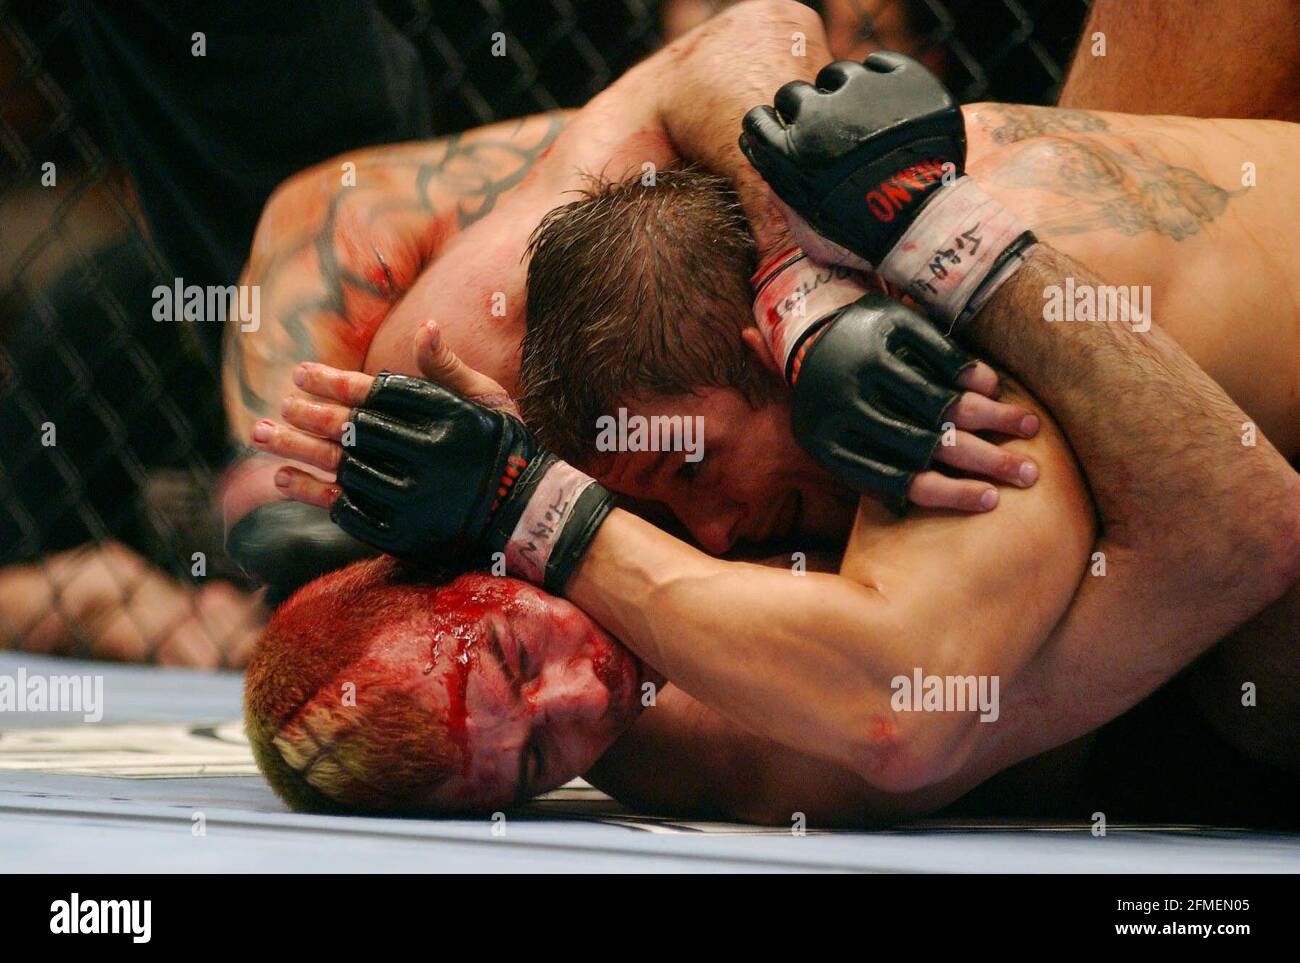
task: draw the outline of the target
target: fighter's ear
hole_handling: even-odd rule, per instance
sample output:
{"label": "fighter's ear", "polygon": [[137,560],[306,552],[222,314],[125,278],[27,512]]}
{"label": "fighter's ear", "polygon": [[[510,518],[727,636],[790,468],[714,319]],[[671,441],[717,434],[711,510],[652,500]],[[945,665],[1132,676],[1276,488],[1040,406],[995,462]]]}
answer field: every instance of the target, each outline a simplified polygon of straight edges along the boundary
{"label": "fighter's ear", "polygon": [[776,360],[758,328],[753,326],[743,329],[741,333],[742,341],[764,367],[779,379],[784,376],[780,366]]}

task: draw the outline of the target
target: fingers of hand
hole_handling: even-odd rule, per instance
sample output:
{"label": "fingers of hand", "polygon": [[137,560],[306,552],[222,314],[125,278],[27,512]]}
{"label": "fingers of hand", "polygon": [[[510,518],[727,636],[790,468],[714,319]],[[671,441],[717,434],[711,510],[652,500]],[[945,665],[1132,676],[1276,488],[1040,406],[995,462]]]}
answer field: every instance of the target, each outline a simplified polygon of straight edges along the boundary
{"label": "fingers of hand", "polygon": [[1027,488],[1037,481],[1039,472],[1036,464],[1032,459],[959,430],[956,434],[956,444],[951,446],[940,444],[934,451],[934,460],[959,470],[1023,488]]}
{"label": "fingers of hand", "polygon": [[282,413],[286,421],[292,426],[306,432],[335,441],[342,441],[347,427],[351,420],[353,409],[330,403],[297,398],[287,398],[282,406]]}
{"label": "fingers of hand", "polygon": [[504,389],[492,379],[468,366],[447,346],[437,322],[431,320],[425,322],[417,336],[416,354],[417,364],[423,376],[468,399],[484,403],[481,399],[507,396]]}
{"label": "fingers of hand", "polygon": [[774,145],[781,144],[785,136],[785,128],[772,107],[764,105],[751,109],[745,116],[742,123],[748,148],[760,150],[769,149]]}
{"label": "fingers of hand", "polygon": [[327,509],[331,507],[342,491],[337,484],[325,482],[302,470],[290,467],[285,467],[278,470],[275,477],[275,483],[280,492],[292,499],[308,504]]}
{"label": "fingers of hand", "polygon": [[795,122],[805,103],[816,99],[819,95],[817,90],[811,85],[803,81],[795,81],[786,83],[776,91],[773,103],[782,120],[789,124]]}
{"label": "fingers of hand", "polygon": [[305,392],[338,402],[350,408],[361,405],[368,396],[374,381],[373,376],[357,371],[347,371],[314,362],[306,362],[297,366],[294,371],[293,382]]}
{"label": "fingers of hand", "polygon": [[982,394],[966,391],[952,406],[946,414],[946,419],[965,431],[993,431],[1019,438],[1032,438],[1041,426],[1038,417],[1024,406],[997,401]]}
{"label": "fingers of hand", "polygon": [[252,436],[254,445],[263,451],[329,471],[336,471],[342,456],[342,447],[337,443],[295,428],[264,420],[255,424]]}
{"label": "fingers of hand", "polygon": [[908,497],[911,502],[922,507],[945,509],[974,513],[990,511],[997,506],[999,498],[996,488],[986,483],[970,479],[957,479],[948,477],[935,471],[917,473],[909,489]]}
{"label": "fingers of hand", "polygon": [[987,364],[981,361],[977,362],[965,370],[958,376],[957,382],[958,386],[966,390],[990,397],[995,397],[999,386],[999,381],[996,372]]}

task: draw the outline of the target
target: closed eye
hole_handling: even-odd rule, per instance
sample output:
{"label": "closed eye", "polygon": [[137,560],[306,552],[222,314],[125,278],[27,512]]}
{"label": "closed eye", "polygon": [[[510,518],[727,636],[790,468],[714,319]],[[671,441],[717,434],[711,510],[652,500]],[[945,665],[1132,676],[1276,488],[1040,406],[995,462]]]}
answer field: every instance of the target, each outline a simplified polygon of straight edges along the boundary
{"label": "closed eye", "polygon": [[533,681],[539,673],[537,671],[527,645],[521,642],[517,646],[520,669],[520,678],[525,682]]}
{"label": "closed eye", "polygon": [[535,737],[530,737],[528,744],[521,749],[519,756],[519,770],[517,779],[516,798],[520,801],[524,801],[531,797],[533,791],[532,787],[539,785],[543,773],[544,759],[540,745]]}
{"label": "closed eye", "polygon": [[540,744],[535,740],[530,744],[529,757],[529,786],[535,786],[541,783],[544,767],[544,756]]}

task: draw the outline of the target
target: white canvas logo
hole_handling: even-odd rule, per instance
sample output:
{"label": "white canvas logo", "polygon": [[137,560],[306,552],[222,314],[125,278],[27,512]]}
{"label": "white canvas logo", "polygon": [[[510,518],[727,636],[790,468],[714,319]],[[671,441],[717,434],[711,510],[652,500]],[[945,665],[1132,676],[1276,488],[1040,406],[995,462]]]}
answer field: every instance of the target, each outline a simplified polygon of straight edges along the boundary
{"label": "white canvas logo", "polygon": [[18,668],[16,675],[0,674],[0,712],[21,712],[82,713],[84,722],[95,723],[103,719],[103,676],[56,675],[48,676],[37,674],[29,676],[23,667]]}
{"label": "white canvas logo", "polygon": [[699,462],[703,456],[704,429],[702,416],[655,416],[629,415],[626,408],[619,408],[617,416],[603,415],[597,419],[596,449],[601,452],[639,452],[684,451],[686,462]]}
{"label": "white canvas logo", "polygon": [[79,894],[74,892],[69,900],[56,900],[51,905],[50,932],[56,934],[131,934],[135,943],[148,943],[151,938],[151,900],[80,900]]}
{"label": "white canvas logo", "polygon": [[1046,286],[1043,291],[1044,302],[1043,317],[1045,321],[1086,322],[1121,322],[1129,325],[1134,332],[1147,332],[1151,326],[1151,287],[1134,285],[1127,286],[1076,284],[1074,278],[1066,277],[1064,286],[1056,285]]}
{"label": "white canvas logo", "polygon": [[156,322],[173,321],[223,323],[228,319],[238,319],[240,332],[256,332],[260,327],[260,286],[256,285],[187,285],[178,276],[172,286],[158,285],[152,291],[154,302],[152,317]]}
{"label": "white canvas logo", "polygon": [[894,694],[891,698],[891,706],[895,711],[964,712],[980,710],[980,722],[995,722],[999,717],[999,676],[950,676],[924,675],[920,668],[915,668],[911,677],[903,675],[896,676],[890,681]]}

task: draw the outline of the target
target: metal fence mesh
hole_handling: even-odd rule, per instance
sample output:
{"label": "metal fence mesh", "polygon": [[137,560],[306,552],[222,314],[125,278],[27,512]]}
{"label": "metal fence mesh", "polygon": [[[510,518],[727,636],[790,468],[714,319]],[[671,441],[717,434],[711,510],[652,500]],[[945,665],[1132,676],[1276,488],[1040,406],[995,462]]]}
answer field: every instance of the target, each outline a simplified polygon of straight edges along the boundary
{"label": "metal fence mesh", "polygon": [[[77,40],[77,22],[93,0],[0,0],[0,648],[207,665],[239,664],[263,612],[220,547],[220,522],[211,505],[212,484],[226,454],[215,341],[186,325],[154,323],[149,292],[176,279],[172,256],[153,241],[158,225],[148,223],[114,131],[97,102]],[[665,40],[728,5],[719,0],[383,0],[377,8],[416,52],[428,80],[434,134],[445,134],[501,119],[581,104]],[[836,56],[860,58],[879,46],[903,50],[927,63],[964,100],[1052,103],[1086,10],[1085,0],[824,0],[819,4]],[[506,38],[504,58],[490,53],[498,34]]]}

